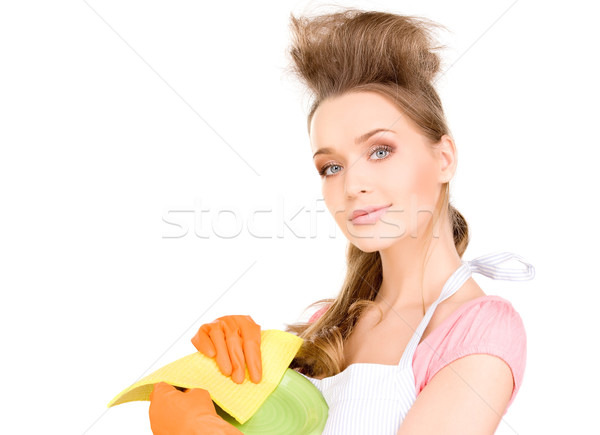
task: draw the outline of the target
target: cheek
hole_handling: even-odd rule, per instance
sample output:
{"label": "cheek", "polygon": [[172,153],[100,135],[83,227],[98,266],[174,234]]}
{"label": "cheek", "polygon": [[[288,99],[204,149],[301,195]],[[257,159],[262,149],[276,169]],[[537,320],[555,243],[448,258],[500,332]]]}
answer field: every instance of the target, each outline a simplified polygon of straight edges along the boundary
{"label": "cheek", "polygon": [[420,202],[430,204],[433,200],[435,193],[435,188],[436,184],[435,181],[433,168],[431,164],[422,164],[418,173],[417,173],[415,177],[414,189],[419,198]]}
{"label": "cheek", "polygon": [[397,198],[405,201],[409,199],[411,195],[419,195],[426,190],[427,175],[423,173],[423,169],[419,162],[412,161],[409,163],[403,164],[399,167],[389,169],[386,179],[391,180],[387,183],[394,191]]}
{"label": "cheek", "polygon": [[321,193],[322,191],[322,197],[327,209],[332,217],[337,221],[344,216],[344,212],[342,208],[344,203],[338,204],[339,200],[336,196],[334,190],[330,183],[325,182],[322,186]]}
{"label": "cheek", "polygon": [[430,161],[414,159],[398,168],[394,171],[389,173],[389,185],[392,189],[392,195],[391,202],[397,202],[398,206],[407,209],[413,208],[416,204],[419,207],[430,207],[435,199],[436,189],[433,167]]}

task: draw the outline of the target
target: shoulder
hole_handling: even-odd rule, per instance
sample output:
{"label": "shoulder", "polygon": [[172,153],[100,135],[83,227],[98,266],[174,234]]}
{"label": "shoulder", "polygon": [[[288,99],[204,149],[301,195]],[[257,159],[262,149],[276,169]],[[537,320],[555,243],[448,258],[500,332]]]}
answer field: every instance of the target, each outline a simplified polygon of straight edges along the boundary
{"label": "shoulder", "polygon": [[525,367],[527,341],[525,329],[521,316],[509,301],[499,296],[487,295],[467,302],[462,306],[420,343],[413,361],[417,392],[422,390],[438,371],[458,359],[473,354],[486,354],[495,356],[503,361],[510,368],[513,379],[513,390],[509,404],[513,401],[523,379]]}
{"label": "shoulder", "polygon": [[498,334],[498,338],[514,338],[513,334],[522,335],[524,339],[525,330],[521,316],[508,300],[496,295],[487,295],[467,302],[457,309],[453,321],[449,322],[449,328],[455,336],[459,336],[465,339],[472,339],[478,337],[480,332],[486,332],[487,336]]}
{"label": "shoulder", "polygon": [[429,341],[435,343],[440,347],[444,348],[469,345],[479,345],[486,340],[491,344],[504,342],[508,344],[516,338],[526,340],[524,324],[520,315],[508,300],[496,295],[486,295],[469,301],[463,304],[433,331]]}

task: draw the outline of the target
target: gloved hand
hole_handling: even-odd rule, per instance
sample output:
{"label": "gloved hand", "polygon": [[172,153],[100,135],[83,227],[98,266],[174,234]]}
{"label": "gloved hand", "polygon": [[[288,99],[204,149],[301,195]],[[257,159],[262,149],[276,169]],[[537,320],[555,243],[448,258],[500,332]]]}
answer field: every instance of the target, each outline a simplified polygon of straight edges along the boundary
{"label": "gloved hand", "polygon": [[212,322],[202,325],[191,341],[198,351],[210,357],[216,357],[217,364],[224,375],[231,376],[234,382],[241,384],[245,378],[245,367],[247,363],[251,382],[258,383],[262,380],[262,367],[260,346],[261,340],[261,330],[260,325],[256,324],[249,315],[228,315],[219,318]]}
{"label": "gloved hand", "polygon": [[156,383],[150,396],[149,414],[151,428],[153,435],[200,435],[204,434],[225,435],[242,435],[241,431],[221,418],[216,412],[214,405],[207,390],[199,388],[190,389],[183,392],[164,382]]}

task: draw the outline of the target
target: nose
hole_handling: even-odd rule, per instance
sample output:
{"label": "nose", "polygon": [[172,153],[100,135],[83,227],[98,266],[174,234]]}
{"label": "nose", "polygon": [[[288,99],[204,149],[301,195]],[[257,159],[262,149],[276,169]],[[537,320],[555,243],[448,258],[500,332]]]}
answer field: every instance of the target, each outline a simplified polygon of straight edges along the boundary
{"label": "nose", "polygon": [[369,181],[365,175],[364,171],[360,171],[359,164],[358,162],[348,169],[346,171],[344,185],[346,198],[349,199],[353,198],[359,194],[363,194],[370,190],[370,188],[368,185]]}

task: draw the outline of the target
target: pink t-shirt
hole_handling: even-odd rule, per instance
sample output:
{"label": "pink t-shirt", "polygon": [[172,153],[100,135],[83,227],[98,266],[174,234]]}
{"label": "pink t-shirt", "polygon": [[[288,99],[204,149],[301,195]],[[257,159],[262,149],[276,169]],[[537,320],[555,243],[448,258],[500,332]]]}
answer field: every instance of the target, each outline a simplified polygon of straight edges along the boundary
{"label": "pink t-shirt", "polygon": [[[413,368],[417,396],[438,371],[455,360],[470,354],[484,353],[494,355],[505,361],[512,370],[514,382],[513,391],[507,409],[512,403],[521,385],[525,369],[526,355],[526,333],[521,317],[508,300],[496,295],[486,295],[464,303],[440,324],[417,346],[413,359]],[[331,305],[326,305],[310,316],[309,323],[317,320]]]}

